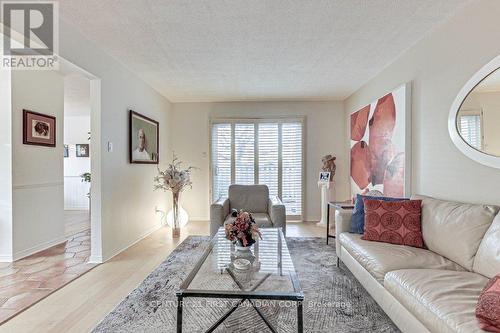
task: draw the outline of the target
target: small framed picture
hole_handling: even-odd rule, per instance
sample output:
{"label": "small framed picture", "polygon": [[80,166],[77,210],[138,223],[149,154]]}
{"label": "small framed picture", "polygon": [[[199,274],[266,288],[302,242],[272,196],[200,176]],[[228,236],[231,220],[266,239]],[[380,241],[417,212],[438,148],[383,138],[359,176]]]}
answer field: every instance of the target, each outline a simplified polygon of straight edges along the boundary
{"label": "small framed picture", "polygon": [[89,157],[89,144],[76,144],[76,157]]}
{"label": "small framed picture", "polygon": [[64,158],[68,158],[69,156],[69,147],[66,143],[64,146]]}
{"label": "small framed picture", "polygon": [[154,164],[158,164],[159,160],[159,123],[152,119],[131,110],[129,112],[129,157],[130,163]]}
{"label": "small framed picture", "polygon": [[55,117],[27,110],[23,110],[23,144],[52,147],[56,147],[56,119]]}
{"label": "small framed picture", "polygon": [[331,173],[329,172],[325,172],[323,171],[319,173],[319,181],[322,182],[330,182],[330,177]]}

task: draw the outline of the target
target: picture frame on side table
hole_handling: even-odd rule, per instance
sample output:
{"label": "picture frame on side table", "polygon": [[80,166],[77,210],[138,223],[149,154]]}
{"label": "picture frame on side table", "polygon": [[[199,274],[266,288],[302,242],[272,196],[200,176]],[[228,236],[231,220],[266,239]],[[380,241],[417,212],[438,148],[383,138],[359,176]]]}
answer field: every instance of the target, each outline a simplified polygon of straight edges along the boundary
{"label": "picture frame on side table", "polygon": [[319,174],[319,182],[323,182],[326,183],[330,182],[331,173],[330,172],[322,171]]}

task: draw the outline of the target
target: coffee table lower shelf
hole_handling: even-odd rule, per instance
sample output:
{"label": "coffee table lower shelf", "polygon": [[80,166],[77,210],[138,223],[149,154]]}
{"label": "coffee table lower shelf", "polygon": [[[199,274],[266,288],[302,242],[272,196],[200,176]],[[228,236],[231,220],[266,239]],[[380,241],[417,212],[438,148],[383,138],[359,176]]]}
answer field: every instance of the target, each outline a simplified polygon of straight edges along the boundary
{"label": "coffee table lower shelf", "polygon": [[239,299],[240,301],[222,316],[206,331],[207,333],[212,332],[221,324],[241,305],[246,301],[249,301],[260,317],[266,324],[272,332],[277,332],[277,331],[257,307],[253,304],[252,300],[275,300],[279,301],[284,300],[291,301],[295,301],[297,306],[297,332],[303,333],[303,303],[304,297],[302,293],[298,293],[294,295],[289,293],[271,292],[266,292],[226,291],[183,290],[177,291],[177,332],[182,333],[183,311],[183,300],[190,297],[199,298],[233,299]]}

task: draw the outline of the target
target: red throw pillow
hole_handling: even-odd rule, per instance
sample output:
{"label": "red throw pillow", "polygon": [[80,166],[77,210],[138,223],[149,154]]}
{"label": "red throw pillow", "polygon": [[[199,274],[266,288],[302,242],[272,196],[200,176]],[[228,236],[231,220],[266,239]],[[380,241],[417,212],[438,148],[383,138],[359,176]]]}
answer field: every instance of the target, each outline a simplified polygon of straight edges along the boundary
{"label": "red throw pillow", "polygon": [[365,217],[364,234],[362,239],[372,241],[376,241],[422,248],[424,247],[421,225],[421,200],[391,201],[385,201],[367,198],[364,198]]}
{"label": "red throw pillow", "polygon": [[500,332],[500,273],[490,280],[486,286],[481,293],[479,297],[478,303],[476,307],[476,317],[478,318],[481,329],[486,331],[493,332]]}

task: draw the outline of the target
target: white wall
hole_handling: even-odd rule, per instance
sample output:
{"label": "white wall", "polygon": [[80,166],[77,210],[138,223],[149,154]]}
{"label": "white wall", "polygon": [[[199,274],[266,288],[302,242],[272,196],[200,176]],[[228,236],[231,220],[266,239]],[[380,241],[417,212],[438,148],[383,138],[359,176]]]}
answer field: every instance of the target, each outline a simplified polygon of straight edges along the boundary
{"label": "white wall", "polygon": [[[132,165],[128,163],[128,110],[132,109],[160,122],[160,166],[164,168],[170,147],[170,102],[122,66],[118,61],[104,53],[66,22],[60,20],[60,55],[97,78],[91,85],[91,104],[98,102],[97,109],[101,112],[91,115],[93,134],[95,129],[96,141],[92,143],[95,156],[95,173],[101,177],[101,183],[93,186],[100,195],[97,207],[93,208],[91,260],[107,260],[160,226],[160,219],[155,213],[155,206],[166,211],[171,205],[166,194],[153,191],[152,179],[156,173],[156,165]],[[63,144],[62,140],[63,78],[54,72],[19,71],[12,75],[12,122],[2,113],[0,120],[5,121],[6,129],[0,128],[1,156],[8,158],[0,171],[5,171],[6,178],[0,178],[0,186],[8,188],[1,197],[0,224],[2,234],[0,249],[0,260],[12,260],[12,251],[19,256],[58,240],[64,229],[61,223],[63,211]],[[26,108],[58,116],[57,148],[29,147],[22,144],[21,130],[22,116],[18,111]],[[11,180],[13,189],[13,202],[9,203],[8,187]],[[8,153],[12,152],[14,169],[11,174]],[[107,152],[107,142],[115,144],[113,152]],[[8,138],[9,128],[12,129],[12,150]],[[9,207],[13,207],[12,222],[9,216]],[[94,218],[94,212],[100,219],[98,224]],[[48,224],[48,218],[58,223]],[[99,229],[94,228],[94,224],[100,225]],[[97,94],[100,98],[92,99]]]}
{"label": "white wall", "polygon": [[[132,109],[160,122],[160,167],[164,167],[170,154],[170,102],[126,69],[117,61],[103,52],[65,21],[60,21],[60,50],[61,56],[101,79],[100,129],[92,127],[92,134],[100,138],[100,142],[91,142],[98,147],[101,161],[100,170],[101,178],[102,256],[103,261],[108,259],[160,226],[160,219],[155,213],[155,206],[163,210],[168,210],[170,206],[169,195],[159,192],[153,192],[153,178],[156,173],[156,165],[128,164],[128,110]],[[92,246],[92,258],[98,260],[101,255],[96,246]],[[108,141],[113,143],[114,148],[113,152],[106,151]]]}
{"label": "white wall", "polygon": [[[64,240],[63,197],[63,143],[64,80],[62,76],[55,72],[49,71],[12,71],[12,136],[13,164],[12,175],[13,197],[13,245],[14,259],[30,254],[36,251],[58,243]],[[56,117],[56,147],[46,147],[23,144],[23,108]]]}
{"label": "white wall", "polygon": [[85,209],[89,209],[89,201],[85,194],[89,191],[89,184],[81,181],[81,174],[91,171],[90,157],[76,157],[76,144],[89,144],[90,120],[90,115],[86,116],[67,116],[67,105],[65,102],[64,135],[64,144],[69,145],[69,156],[64,159],[64,208],[68,210]]}
{"label": "white wall", "polygon": [[[209,220],[209,181],[210,177],[209,166],[209,118],[232,117],[250,118],[255,117],[306,116],[306,150],[305,161],[306,167],[305,220],[318,221],[320,216],[320,194],[317,186],[318,174],[322,165],[321,157],[330,153],[337,156],[337,173],[336,180],[347,179],[347,157],[345,149],[346,140],[344,111],[342,102],[228,102],[226,103],[182,103],[174,104],[172,126],[172,140],[173,148],[180,158],[190,164],[202,168],[193,172],[193,189],[185,191],[182,198],[182,205],[188,211],[191,220]],[[350,196],[347,182],[339,180],[336,192],[337,199],[346,199]]]}
{"label": "white wall", "polygon": [[[0,261],[12,261],[13,250],[12,245],[12,150],[12,129],[11,122],[12,118],[11,105],[11,75],[10,71],[2,70],[0,73],[0,161]],[[0,34],[0,38],[4,36]]]}
{"label": "white wall", "polygon": [[441,26],[432,32],[345,101],[346,113],[351,113],[404,82],[412,81],[413,155],[412,192],[461,201],[500,204],[500,170],[480,165],[459,152],[450,139],[447,126],[448,116],[452,102],[461,88],[475,72],[500,53],[500,26],[497,21],[500,10],[500,2],[484,0],[472,2]]}

